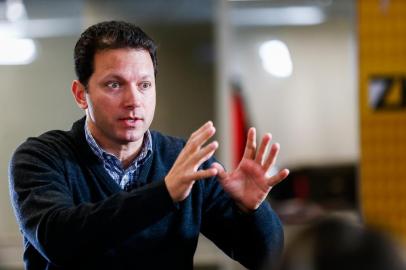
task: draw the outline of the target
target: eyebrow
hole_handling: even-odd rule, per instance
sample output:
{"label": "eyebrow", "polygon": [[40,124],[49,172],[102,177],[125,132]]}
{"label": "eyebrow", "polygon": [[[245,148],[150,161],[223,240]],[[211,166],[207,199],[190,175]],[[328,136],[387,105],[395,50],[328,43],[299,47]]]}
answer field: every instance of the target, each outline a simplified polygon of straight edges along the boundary
{"label": "eyebrow", "polygon": [[144,75],[140,78],[143,79],[149,79],[153,78],[153,76],[146,74],[148,75]]}
{"label": "eyebrow", "polygon": [[[125,80],[124,76],[121,75],[116,73],[113,73],[109,74],[103,77],[105,78],[109,78]],[[141,78],[139,79],[143,80],[150,79],[154,78],[154,76],[146,74],[146,75],[141,76]]]}

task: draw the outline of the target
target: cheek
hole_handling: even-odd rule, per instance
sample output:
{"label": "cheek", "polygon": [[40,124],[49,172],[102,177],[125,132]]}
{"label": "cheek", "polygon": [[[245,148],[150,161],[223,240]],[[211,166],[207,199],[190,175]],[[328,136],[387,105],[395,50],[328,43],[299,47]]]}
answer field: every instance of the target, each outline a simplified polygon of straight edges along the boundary
{"label": "cheek", "polygon": [[156,102],[155,95],[152,97],[151,98],[148,103],[148,107],[147,109],[152,117],[154,114],[155,109],[156,105]]}
{"label": "cheek", "polygon": [[151,108],[151,110],[154,110],[156,105],[156,96],[155,89],[151,94],[149,98],[149,105]]}
{"label": "cheek", "polygon": [[[96,120],[101,121],[105,121],[111,114],[110,112],[113,110],[112,106],[105,102],[106,101],[102,99],[90,100],[89,98],[88,103],[88,111],[94,121]],[[97,118],[99,119],[94,119]]]}
{"label": "cheek", "polygon": [[87,106],[86,110],[89,115],[93,121],[95,120],[94,117],[94,108],[93,103],[90,98],[86,97],[88,98],[86,98]]}

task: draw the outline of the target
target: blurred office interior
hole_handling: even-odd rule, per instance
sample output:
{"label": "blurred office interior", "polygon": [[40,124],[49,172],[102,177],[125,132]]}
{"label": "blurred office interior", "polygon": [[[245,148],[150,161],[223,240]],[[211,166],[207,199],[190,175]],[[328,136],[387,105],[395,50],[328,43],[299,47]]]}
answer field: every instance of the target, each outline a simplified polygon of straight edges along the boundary
{"label": "blurred office interior", "polygon": [[[165,133],[186,138],[205,121],[213,120],[217,130],[216,138],[220,144],[217,156],[228,169],[232,169],[240,155],[245,130],[251,125],[257,128],[258,138],[268,131],[281,146],[277,168],[290,168],[291,176],[272,190],[269,199],[285,223],[287,241],[295,231],[322,215],[340,215],[356,222],[366,222],[380,226],[397,237],[406,238],[406,218],[401,217],[406,189],[402,184],[406,174],[402,166],[405,159],[405,124],[406,88],[404,81],[406,40],[400,35],[406,31],[406,19],[402,17],[406,4],[399,0],[123,0],[79,0],[61,1],[39,0],[0,0],[0,76],[2,83],[0,94],[1,121],[0,138],[0,269],[23,269],[21,237],[9,202],[7,169],[9,159],[14,149],[29,136],[36,136],[50,129],[69,129],[72,123],[83,115],[74,102],[70,92],[70,85],[75,76],[73,68],[73,48],[81,32],[92,24],[106,20],[125,20],[139,25],[158,43],[157,109],[152,127]],[[195,258],[196,269],[243,269],[226,257],[217,248],[202,237]]]}

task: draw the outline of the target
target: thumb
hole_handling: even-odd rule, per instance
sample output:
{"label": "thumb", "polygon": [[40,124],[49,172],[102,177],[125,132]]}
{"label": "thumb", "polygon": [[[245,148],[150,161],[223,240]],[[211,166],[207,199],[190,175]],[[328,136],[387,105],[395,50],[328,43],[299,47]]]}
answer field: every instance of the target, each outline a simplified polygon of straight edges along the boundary
{"label": "thumb", "polygon": [[218,177],[221,179],[223,179],[227,176],[227,172],[226,174],[224,167],[220,164],[221,163],[215,162],[210,166],[213,168],[217,169],[218,173]]}

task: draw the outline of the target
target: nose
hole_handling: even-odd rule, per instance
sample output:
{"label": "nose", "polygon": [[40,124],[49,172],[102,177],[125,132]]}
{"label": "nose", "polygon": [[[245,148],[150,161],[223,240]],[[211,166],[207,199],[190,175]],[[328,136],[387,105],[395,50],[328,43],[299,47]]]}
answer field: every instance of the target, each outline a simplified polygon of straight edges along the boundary
{"label": "nose", "polygon": [[129,109],[132,109],[141,106],[141,103],[142,95],[139,90],[135,84],[129,84],[129,86],[125,89],[124,100],[124,106]]}

